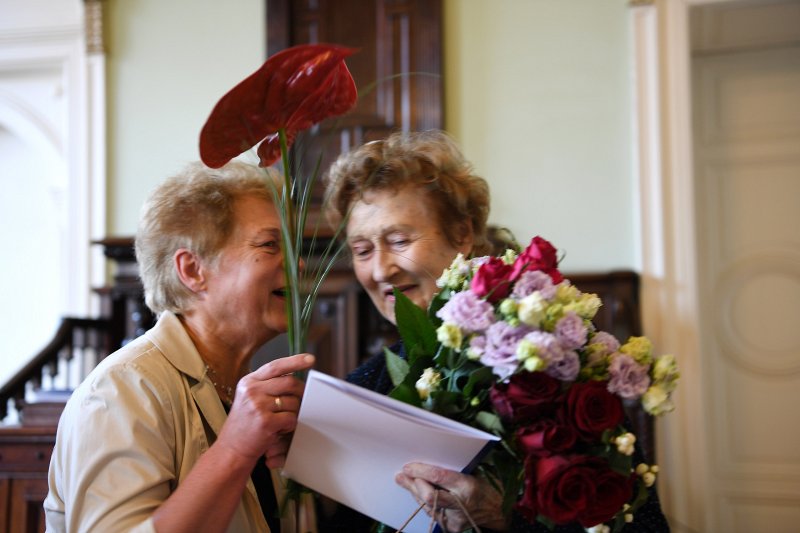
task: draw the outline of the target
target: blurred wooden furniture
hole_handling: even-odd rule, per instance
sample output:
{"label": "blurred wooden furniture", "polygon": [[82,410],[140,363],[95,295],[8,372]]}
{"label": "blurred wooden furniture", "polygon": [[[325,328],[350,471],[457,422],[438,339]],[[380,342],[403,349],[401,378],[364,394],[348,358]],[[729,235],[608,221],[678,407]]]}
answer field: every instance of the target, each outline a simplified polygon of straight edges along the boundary
{"label": "blurred wooden furniture", "polygon": [[55,438],[55,426],[48,427],[14,427],[0,429],[0,530],[10,533],[22,533],[45,532],[45,524],[42,503],[48,491],[47,472]]}

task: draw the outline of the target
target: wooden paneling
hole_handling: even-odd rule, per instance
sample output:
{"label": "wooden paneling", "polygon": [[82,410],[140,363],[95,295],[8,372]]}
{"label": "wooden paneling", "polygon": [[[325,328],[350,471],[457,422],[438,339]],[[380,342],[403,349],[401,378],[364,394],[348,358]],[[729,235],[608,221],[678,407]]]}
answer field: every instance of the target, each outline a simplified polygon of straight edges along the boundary
{"label": "wooden paneling", "polygon": [[45,532],[45,525],[43,503],[48,491],[47,475],[50,458],[55,440],[56,426],[43,428],[11,427],[0,429],[0,526],[9,533],[24,533]]}
{"label": "wooden paneling", "polygon": [[[313,162],[321,156],[321,170],[327,169],[340,153],[368,141],[387,137],[392,131],[415,131],[443,127],[443,113],[441,63],[441,0],[316,0],[267,0],[267,48],[270,55],[287,47],[299,44],[324,42],[358,48],[358,52],[345,60],[359,90],[359,100],[356,108],[345,116],[328,120],[299,137],[295,145],[295,175],[299,178],[309,174]],[[320,199],[321,191],[316,189],[316,200]]]}

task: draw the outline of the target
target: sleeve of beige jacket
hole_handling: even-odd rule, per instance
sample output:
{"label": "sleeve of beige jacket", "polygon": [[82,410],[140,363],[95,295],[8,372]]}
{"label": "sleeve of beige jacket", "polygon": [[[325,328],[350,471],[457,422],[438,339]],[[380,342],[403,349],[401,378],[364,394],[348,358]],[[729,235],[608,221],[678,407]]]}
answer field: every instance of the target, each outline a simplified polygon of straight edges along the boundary
{"label": "sleeve of beige jacket", "polygon": [[51,465],[50,484],[56,484],[58,498],[66,504],[63,509],[65,530],[70,532],[109,531],[154,531],[151,516],[160,504],[168,498],[176,482],[176,437],[181,428],[176,426],[173,406],[170,402],[167,377],[129,360],[90,377],[90,381],[80,387],[69,401],[62,418]]}

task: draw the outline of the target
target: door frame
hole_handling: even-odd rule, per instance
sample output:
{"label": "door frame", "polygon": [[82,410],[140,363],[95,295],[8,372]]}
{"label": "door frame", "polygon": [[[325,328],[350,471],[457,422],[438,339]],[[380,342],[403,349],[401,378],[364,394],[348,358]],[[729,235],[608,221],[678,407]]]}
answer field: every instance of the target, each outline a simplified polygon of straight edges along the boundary
{"label": "door frame", "polygon": [[695,212],[695,188],[691,104],[690,9],[696,6],[737,0],[654,0],[631,3],[632,64],[635,72],[635,129],[637,134],[636,167],[640,222],[639,247],[643,330],[663,352],[675,353],[681,372],[680,384],[675,393],[676,411],[657,423],[657,454],[662,473],[657,487],[674,532],[715,531],[716,519],[710,510],[710,440],[707,434],[710,417],[704,395],[705,372],[701,346],[697,243]]}

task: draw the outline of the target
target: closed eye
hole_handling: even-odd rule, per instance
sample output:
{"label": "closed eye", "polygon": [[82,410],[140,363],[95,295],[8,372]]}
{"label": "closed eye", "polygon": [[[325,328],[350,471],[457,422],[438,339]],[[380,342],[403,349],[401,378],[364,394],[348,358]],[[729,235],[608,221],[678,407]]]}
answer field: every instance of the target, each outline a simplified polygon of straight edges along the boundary
{"label": "closed eye", "polygon": [[372,247],[368,246],[351,246],[351,254],[356,258],[360,259],[364,259],[368,258],[372,251]]}

